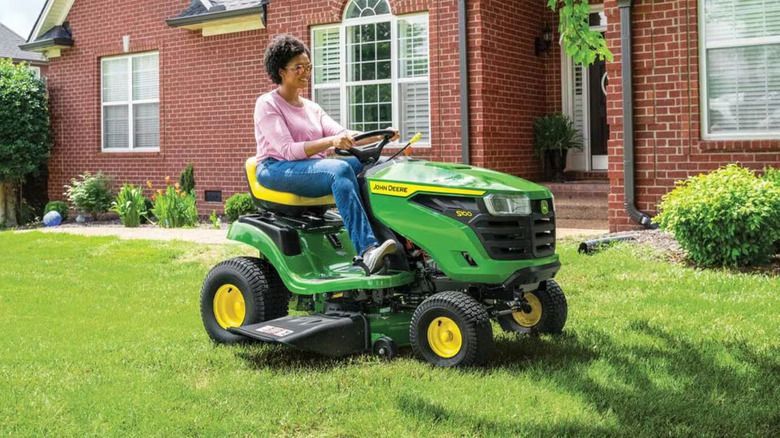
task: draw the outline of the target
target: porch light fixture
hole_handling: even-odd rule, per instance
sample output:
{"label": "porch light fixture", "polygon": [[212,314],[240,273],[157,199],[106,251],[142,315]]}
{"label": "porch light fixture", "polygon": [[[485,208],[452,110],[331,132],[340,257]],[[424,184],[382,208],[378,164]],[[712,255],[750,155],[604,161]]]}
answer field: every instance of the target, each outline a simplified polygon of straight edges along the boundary
{"label": "porch light fixture", "polygon": [[549,25],[545,25],[540,36],[536,37],[534,42],[535,52],[536,57],[549,50],[554,37],[552,29]]}

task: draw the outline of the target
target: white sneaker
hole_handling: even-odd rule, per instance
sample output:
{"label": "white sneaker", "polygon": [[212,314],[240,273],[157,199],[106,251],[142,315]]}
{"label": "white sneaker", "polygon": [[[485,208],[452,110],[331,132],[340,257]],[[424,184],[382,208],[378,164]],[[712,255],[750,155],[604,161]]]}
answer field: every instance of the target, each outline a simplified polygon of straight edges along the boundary
{"label": "white sneaker", "polygon": [[396,244],[394,240],[388,239],[379,246],[367,250],[363,256],[363,261],[371,274],[375,273],[381,269],[383,265],[385,256],[395,253],[396,249]]}

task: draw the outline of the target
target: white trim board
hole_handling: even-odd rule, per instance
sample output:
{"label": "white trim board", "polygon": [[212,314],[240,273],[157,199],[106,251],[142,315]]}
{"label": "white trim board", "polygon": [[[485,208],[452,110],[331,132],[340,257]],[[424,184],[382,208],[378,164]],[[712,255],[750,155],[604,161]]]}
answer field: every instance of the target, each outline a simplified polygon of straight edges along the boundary
{"label": "white trim board", "polygon": [[28,43],[34,41],[44,33],[56,26],[62,25],[64,23],[67,16],[75,1],[76,0],[47,0],[44,6],[41,14],[28,40]]}

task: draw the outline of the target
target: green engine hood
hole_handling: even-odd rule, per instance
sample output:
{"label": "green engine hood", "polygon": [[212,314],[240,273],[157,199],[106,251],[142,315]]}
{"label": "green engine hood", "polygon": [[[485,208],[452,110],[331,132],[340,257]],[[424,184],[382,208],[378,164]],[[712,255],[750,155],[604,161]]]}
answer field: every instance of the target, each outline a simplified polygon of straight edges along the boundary
{"label": "green engine hood", "polygon": [[[515,193],[522,192],[532,199],[550,198],[550,191],[545,187],[514,176],[483,168],[455,163],[445,163],[416,160],[396,162],[369,174],[367,178],[372,185],[372,192],[381,183],[396,183],[456,190],[464,190],[464,195],[480,195],[481,193],[465,193],[464,189],[469,190],[489,192],[504,192]],[[397,190],[397,186],[389,185],[386,189]]]}

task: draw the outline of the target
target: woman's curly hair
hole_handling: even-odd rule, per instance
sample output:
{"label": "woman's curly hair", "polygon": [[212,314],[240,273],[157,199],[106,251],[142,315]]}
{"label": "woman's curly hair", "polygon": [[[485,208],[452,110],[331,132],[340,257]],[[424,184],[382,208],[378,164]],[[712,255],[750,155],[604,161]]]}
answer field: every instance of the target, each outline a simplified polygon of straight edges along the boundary
{"label": "woman's curly hair", "polygon": [[275,37],[267,47],[265,52],[264,59],[265,70],[271,79],[276,85],[281,84],[282,80],[279,70],[285,68],[287,64],[292,59],[304,53],[308,56],[310,56],[309,48],[299,39],[289,34],[280,34]]}

